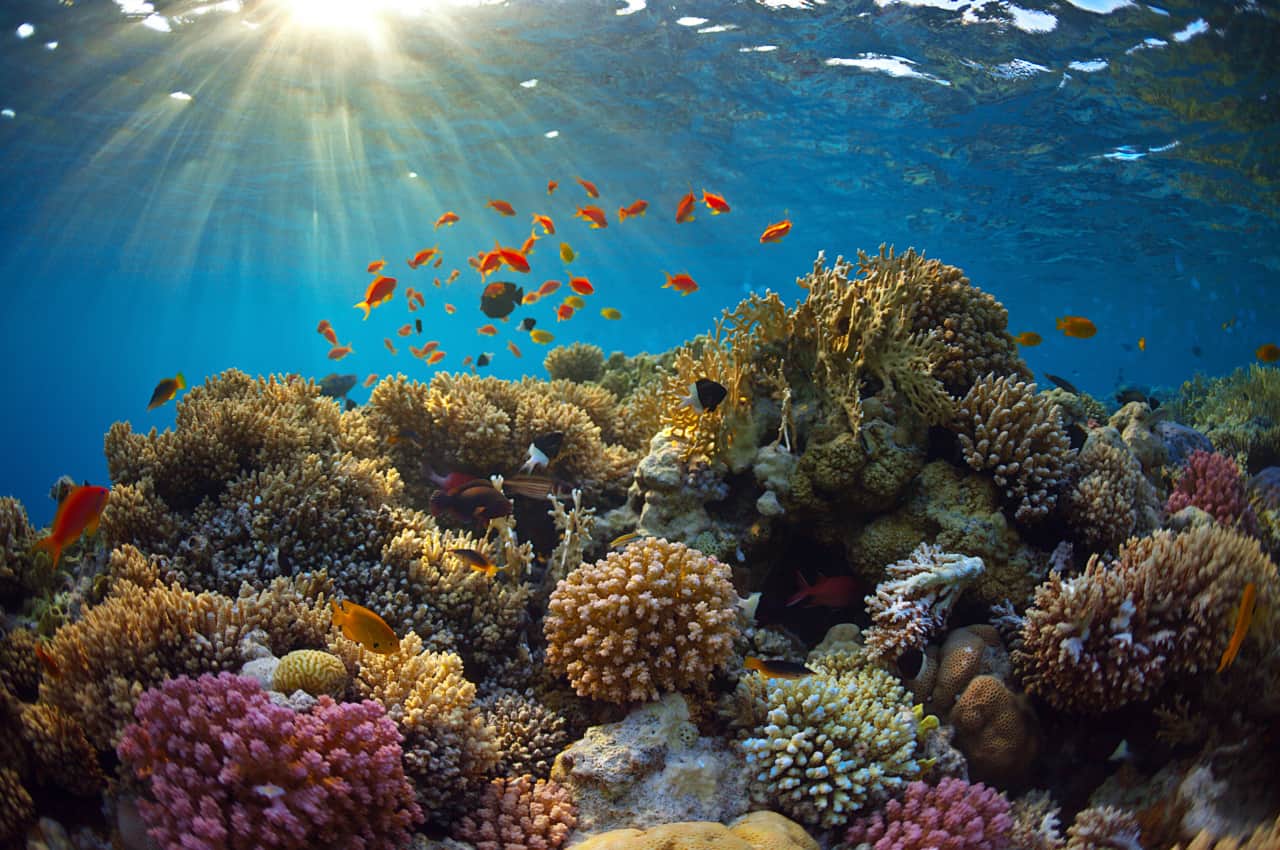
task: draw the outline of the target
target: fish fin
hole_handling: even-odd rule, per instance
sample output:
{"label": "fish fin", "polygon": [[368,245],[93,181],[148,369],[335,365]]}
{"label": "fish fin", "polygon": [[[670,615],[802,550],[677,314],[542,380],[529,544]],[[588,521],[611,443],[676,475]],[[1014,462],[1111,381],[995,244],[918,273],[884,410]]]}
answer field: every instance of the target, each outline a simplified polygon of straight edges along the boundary
{"label": "fish fin", "polygon": [[182,372],[178,372],[175,378],[177,389],[186,389],[187,385],[186,380]]}
{"label": "fish fin", "polygon": [[795,576],[801,589],[787,600],[785,607],[790,607],[804,600],[811,593],[811,587],[805,579],[802,573],[796,570]]}
{"label": "fish fin", "polygon": [[60,557],[62,546],[58,544],[53,535],[49,535],[36,542],[32,547],[32,551],[38,550],[46,552],[52,558],[52,567],[56,570]]}
{"label": "fish fin", "polygon": [[364,312],[363,320],[367,320],[370,314],[370,307],[366,301],[362,301],[352,305],[358,309],[362,309]]}
{"label": "fish fin", "polygon": [[87,523],[84,532],[87,535],[91,536],[97,533],[101,517],[101,513]]}

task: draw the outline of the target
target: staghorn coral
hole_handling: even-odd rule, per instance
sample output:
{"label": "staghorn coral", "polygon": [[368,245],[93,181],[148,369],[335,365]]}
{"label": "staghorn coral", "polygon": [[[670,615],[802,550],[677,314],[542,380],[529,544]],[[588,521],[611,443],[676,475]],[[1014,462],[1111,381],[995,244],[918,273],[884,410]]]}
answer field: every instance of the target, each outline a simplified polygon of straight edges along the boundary
{"label": "staghorn coral", "polygon": [[946,777],[933,786],[921,781],[908,782],[903,798],[890,800],[882,810],[855,819],[845,834],[845,841],[870,844],[876,850],[1001,850],[1007,846],[1008,837],[1013,825],[1009,802],[1003,794],[980,783],[972,784],[962,779]]}
{"label": "staghorn coral", "polygon": [[30,747],[38,779],[78,796],[94,796],[106,788],[107,778],[99,762],[97,753],[87,739],[81,726],[67,714],[56,707],[44,704],[23,706],[21,716],[22,738]]}
{"label": "staghorn coral", "polygon": [[603,350],[597,346],[580,342],[576,342],[566,346],[557,346],[549,350],[543,362],[544,367],[552,380],[564,380],[576,383],[593,382],[597,381],[603,376],[605,359]]}
{"label": "staghorn coral", "polygon": [[369,850],[408,845],[410,827],[423,819],[400,763],[399,733],[376,702],[336,704],[324,695],[309,715],[275,705],[254,680],[225,673],[218,676],[179,677],[143,694],[137,702],[136,723],[127,727],[117,751],[131,777],[145,786],[148,795],[137,803],[149,835],[163,850],[220,850],[231,847],[306,849],[321,844]]}
{"label": "staghorn coral", "polygon": [[982,559],[944,552],[939,547],[923,542],[907,558],[886,566],[884,578],[864,601],[874,624],[864,635],[873,660],[893,660],[909,649],[923,649],[929,638],[944,628],[951,610],[966,586],[984,571]]}
{"label": "staghorn coral", "polygon": [[1035,384],[989,373],[976,381],[960,403],[954,424],[962,445],[966,462],[975,470],[991,470],[997,483],[1004,488],[1007,502],[1014,506],[1015,518],[1025,523],[1042,519],[1053,509],[1059,490],[1065,482],[1073,456],[1057,407],[1036,394]]}
{"label": "staghorn coral", "polygon": [[547,645],[546,663],[550,669],[566,674],[579,695],[615,702],[655,699],[662,691],[705,688],[712,673],[727,662],[737,635],[737,599],[727,566],[684,545],[659,538],[643,538],[591,565],[581,565],[560,582],[550,597],[544,628]]}
{"label": "staghorn coral", "polygon": [[1066,850],[1143,850],[1139,840],[1140,827],[1133,815],[1127,811],[1110,806],[1086,808],[1078,812],[1072,825],[1067,830]]}
{"label": "staghorn coral", "polygon": [[555,782],[524,775],[508,779],[501,778],[493,779],[486,788],[475,810],[462,817],[454,829],[454,836],[473,845],[478,850],[555,850],[562,845],[576,824],[576,809],[567,790]]}
{"label": "staghorn coral", "polygon": [[864,667],[855,672],[836,675],[821,673],[794,680],[767,680],[763,688],[764,711],[743,743],[754,801],[774,805],[800,822],[827,827],[843,824],[854,811],[885,801],[922,770],[915,756],[917,744],[917,723],[904,690],[894,676],[878,668]]}
{"label": "staghorn coral", "polygon": [[495,771],[502,776],[517,776],[529,774],[536,778],[548,777],[554,758],[571,742],[564,717],[530,696],[513,693],[504,693],[485,698],[478,703],[486,726],[491,729],[499,756]]}
{"label": "staghorn coral", "polygon": [[1189,457],[1168,499],[1166,509],[1172,514],[1192,505],[1211,514],[1219,523],[1249,531],[1256,525],[1247,496],[1247,479],[1234,459],[1226,455],[1195,450]]}
{"label": "staghorn coral", "polygon": [[1066,580],[1054,572],[1036,591],[1034,605],[1026,611],[1020,635],[1022,644],[1012,656],[1027,690],[1060,709],[1088,713],[1106,712],[1153,695],[1170,677],[1195,673],[1215,666],[1232,632],[1237,609],[1245,583],[1255,583],[1259,610],[1268,610],[1280,600],[1280,584],[1275,567],[1253,539],[1216,525],[1192,528],[1177,535],[1163,530],[1123,544],[1114,563],[1093,555],[1082,574]]}
{"label": "staghorn coral", "polygon": [[272,682],[272,689],[289,695],[300,689],[313,697],[325,694],[337,698],[345,691],[348,680],[348,671],[342,660],[333,654],[318,650],[303,649],[290,652],[281,659],[275,669]]}
{"label": "staghorn coral", "polygon": [[1148,533],[1158,527],[1161,515],[1159,502],[1153,487],[1143,474],[1141,465],[1114,427],[1101,427],[1091,430],[1077,458],[1076,476],[1063,501],[1067,521],[1082,543],[1094,550],[1112,550],[1130,536]]}

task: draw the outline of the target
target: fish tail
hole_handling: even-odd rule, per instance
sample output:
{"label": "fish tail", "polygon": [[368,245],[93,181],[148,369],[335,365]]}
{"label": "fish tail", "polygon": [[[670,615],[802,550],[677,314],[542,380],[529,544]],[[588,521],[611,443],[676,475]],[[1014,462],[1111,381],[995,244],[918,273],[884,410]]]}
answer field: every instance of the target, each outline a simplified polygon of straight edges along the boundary
{"label": "fish tail", "polygon": [[187,389],[187,383],[183,373],[179,372],[175,378],[177,389]]}
{"label": "fish tail", "polygon": [[362,301],[352,305],[358,309],[362,309],[364,312],[363,320],[367,320],[370,314],[370,306],[367,301]]}
{"label": "fish tail", "polygon": [[790,607],[804,600],[811,593],[811,587],[802,574],[797,570],[795,573],[795,577],[800,588],[796,593],[787,600],[786,607]]}
{"label": "fish tail", "polygon": [[60,560],[60,556],[63,546],[56,541],[53,535],[49,535],[36,542],[32,547],[32,552],[37,550],[46,552],[52,558],[52,567],[55,571]]}

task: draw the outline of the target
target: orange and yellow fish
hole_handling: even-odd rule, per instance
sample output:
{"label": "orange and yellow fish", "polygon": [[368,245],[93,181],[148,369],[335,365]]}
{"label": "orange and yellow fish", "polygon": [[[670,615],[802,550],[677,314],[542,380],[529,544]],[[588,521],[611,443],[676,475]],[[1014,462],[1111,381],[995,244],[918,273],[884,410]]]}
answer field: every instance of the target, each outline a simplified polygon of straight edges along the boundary
{"label": "orange and yellow fish", "polygon": [[520,248],[519,253],[527,258],[533,251],[538,237],[531,232],[530,236],[526,239]]}
{"label": "orange and yellow fish", "polygon": [[400,337],[405,337],[410,335],[413,331],[413,324],[406,324],[399,328],[397,332]]}
{"label": "orange and yellow fish", "polygon": [[608,224],[606,215],[600,207],[592,205],[588,205],[584,207],[578,207],[573,217],[589,221],[592,229],[600,229],[607,228]]}
{"label": "orange and yellow fish", "polygon": [[684,296],[698,290],[698,286],[688,273],[680,273],[674,276],[664,272],[666,276],[666,281],[662,288],[672,288]]}
{"label": "orange and yellow fish", "polygon": [[516,214],[514,209],[510,203],[504,200],[491,200],[488,201],[487,205],[502,215],[507,216],[513,216]]}
{"label": "orange and yellow fish", "polygon": [[1250,627],[1256,601],[1256,586],[1252,581],[1245,585],[1234,630],[1227,646],[1223,653],[1216,672],[1221,673],[1230,667],[1241,647]]}
{"label": "orange and yellow fish", "polygon": [[441,350],[436,350],[430,354],[426,361],[427,365],[433,365],[441,361],[446,356],[446,352]]}
{"label": "orange and yellow fish", "polygon": [[328,359],[335,360],[340,360],[353,353],[355,349],[349,344],[340,346],[334,345],[328,353]]}
{"label": "orange and yellow fish", "polygon": [[530,266],[525,256],[519,250],[501,246],[496,246],[495,251],[498,255],[501,263],[515,271],[521,273],[528,273],[530,270]]}
{"label": "orange and yellow fish", "polygon": [[382,259],[370,262],[367,266],[366,269],[368,273],[375,274],[379,272],[384,268],[386,263],[385,259]]}
{"label": "orange and yellow fish", "polygon": [[574,292],[580,295],[585,296],[593,294],[595,290],[588,278],[584,277],[572,277],[569,282],[569,287]]}
{"label": "orange and yellow fish", "polygon": [[648,204],[646,200],[638,199],[628,206],[620,207],[618,211],[618,218],[619,222],[625,221],[629,217],[642,216],[646,213]]}
{"label": "orange and yellow fish", "polygon": [[451,284],[456,281],[460,274],[459,269],[453,269],[450,273],[446,279],[446,284]]}
{"label": "orange and yellow fish", "polygon": [[332,345],[337,345],[337,337],[336,332],[328,322],[327,320],[322,320],[321,325],[317,331]]}
{"label": "orange and yellow fish", "polygon": [[711,211],[712,215],[717,215],[730,212],[730,206],[722,196],[718,194],[709,192],[704,188],[702,191],[702,201]]}
{"label": "orange and yellow fish", "polygon": [[745,656],[743,668],[757,672],[767,679],[777,678],[792,680],[802,678],[814,674],[814,671],[799,663],[778,659],[763,659],[752,656]]}
{"label": "orange and yellow fish", "polygon": [[178,390],[185,389],[187,385],[183,374],[179,372],[175,377],[162,379],[154,389],[147,410],[152,410],[164,404],[174,398]]}
{"label": "orange and yellow fish", "polygon": [[399,639],[391,628],[379,615],[367,608],[346,600],[331,600],[333,624],[339,627],[346,638],[360,644],[367,650],[380,654],[388,654],[396,652],[399,648]]}
{"label": "orange and yellow fish", "polygon": [[1255,355],[1258,360],[1265,363],[1274,363],[1280,360],[1280,347],[1273,343],[1267,343],[1258,347],[1255,352]]}
{"label": "orange and yellow fish", "polygon": [[1062,316],[1055,320],[1056,329],[1061,330],[1066,336],[1076,338],[1085,339],[1093,337],[1096,333],[1097,329],[1093,322],[1085,317],[1075,316]]}
{"label": "orange and yellow fish", "polygon": [[532,292],[529,292],[524,295],[521,302],[524,305],[530,305],[536,303],[540,300],[541,296],[537,290]]}
{"label": "orange and yellow fish", "polygon": [[619,320],[622,318],[622,314],[618,309],[610,307],[601,308],[600,315],[607,320]]}
{"label": "orange and yellow fish", "polygon": [[694,210],[696,201],[693,193],[691,189],[679,202],[677,207],[675,219],[677,223],[685,223],[694,220]]}
{"label": "orange and yellow fish", "polygon": [[552,195],[555,191],[558,186],[558,182],[554,180],[548,180],[547,187],[546,191],[548,195]]}
{"label": "orange and yellow fish", "polygon": [[576,310],[582,309],[587,305],[583,297],[576,295],[570,295],[565,298],[563,303],[572,307]]}
{"label": "orange and yellow fish", "polygon": [[488,578],[492,579],[504,567],[499,567],[482,553],[474,549],[462,548],[455,548],[448,551],[476,571],[482,573]]}
{"label": "orange and yellow fish", "polygon": [[554,336],[549,332],[539,328],[530,331],[530,338],[534,343],[542,345],[548,344],[554,340]]}
{"label": "orange and yellow fish", "polygon": [[1026,347],[1033,347],[1039,345],[1042,341],[1041,336],[1035,332],[1025,331],[1014,337],[1015,342],[1019,345]]}
{"label": "orange and yellow fish", "polygon": [[599,197],[599,193],[596,186],[591,182],[579,177],[574,179],[584,188],[589,198],[595,199]]}
{"label": "orange and yellow fish", "polygon": [[448,303],[444,303],[444,309],[447,314],[452,315],[456,313],[456,309],[453,304]]}
{"label": "orange and yellow fish", "polygon": [[98,527],[101,516],[110,496],[109,488],[91,485],[73,486],[59,503],[49,535],[36,542],[32,548],[47,552],[52,559],[52,566],[56,570],[62,550],[79,540],[82,534],[94,534]]}
{"label": "orange and yellow fish", "polygon": [[352,306],[364,311],[363,319],[367,320],[372,309],[389,301],[393,295],[397,282],[395,278],[379,275],[368,286],[363,300]]}
{"label": "orange and yellow fish", "polygon": [[477,333],[481,335],[492,336],[496,336],[499,330],[492,324],[486,324],[477,329]]}
{"label": "orange and yellow fish", "polygon": [[363,386],[366,388],[370,387],[377,382],[379,376],[375,373],[370,373],[363,382]]}
{"label": "orange and yellow fish", "polygon": [[768,225],[762,233],[759,239],[760,243],[774,243],[779,241],[788,234],[792,226],[791,220],[785,218],[778,222]]}
{"label": "orange and yellow fish", "polygon": [[1137,342],[1138,349],[1144,353],[1146,349],[1146,341],[1145,337],[1140,337]]}
{"label": "orange and yellow fish", "polygon": [[446,211],[434,222],[433,230],[437,229],[442,226],[450,226],[460,220],[458,215],[452,211]]}
{"label": "orange and yellow fish", "polygon": [[409,267],[416,270],[419,266],[423,265],[431,261],[439,252],[438,246],[421,250],[408,260]]}
{"label": "orange and yellow fish", "polygon": [[554,235],[556,231],[553,220],[549,216],[541,214],[533,214],[532,218],[534,223],[542,227],[544,234],[549,235]]}
{"label": "orange and yellow fish", "polygon": [[562,261],[566,264],[572,263],[576,257],[576,254],[569,244],[562,242],[560,246],[559,254]]}

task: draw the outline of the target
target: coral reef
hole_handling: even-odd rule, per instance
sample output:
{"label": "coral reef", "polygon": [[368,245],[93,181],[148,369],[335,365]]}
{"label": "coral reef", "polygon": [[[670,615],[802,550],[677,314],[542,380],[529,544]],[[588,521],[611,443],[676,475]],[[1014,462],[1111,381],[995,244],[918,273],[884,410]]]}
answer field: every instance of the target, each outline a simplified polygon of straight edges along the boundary
{"label": "coral reef", "polygon": [[544,366],[552,380],[565,380],[577,383],[598,381],[603,375],[605,362],[604,351],[597,346],[579,342],[575,342],[567,346],[558,346],[549,350],[543,362]]}
{"label": "coral reef", "polygon": [[1006,785],[1016,784],[1025,777],[1039,750],[1038,724],[1032,708],[1025,696],[1013,692],[1002,678],[986,674],[973,677],[958,696],[947,717],[955,729],[956,744],[966,757],[970,774],[974,778]]}
{"label": "coral reef", "polygon": [[37,539],[35,530],[31,528],[25,509],[17,499],[0,496],[0,595],[7,596],[20,594],[25,590],[34,589],[42,584],[41,575],[48,572],[47,568],[42,570],[39,566],[37,557],[31,550]]}
{"label": "coral reef", "polygon": [[846,833],[846,841],[869,844],[876,850],[1000,850],[1005,847],[1013,824],[1009,802],[1001,793],[980,783],[972,784],[960,779],[943,778],[934,786],[918,780],[908,783],[901,799],[890,800],[882,810],[855,819]]}
{"label": "coral reef", "polygon": [[1066,850],[1143,850],[1139,840],[1140,827],[1131,813],[1111,807],[1092,807],[1080,811],[1067,831]]}
{"label": "coral reef", "polygon": [[923,542],[908,558],[886,566],[884,578],[865,602],[874,625],[865,633],[865,641],[873,660],[894,660],[908,649],[923,649],[929,638],[944,628],[949,614],[965,587],[984,571],[982,559],[944,552],[938,547]]}
{"label": "coral reef", "polygon": [[1280,369],[1253,364],[1227,376],[1210,380],[1199,376],[1183,385],[1177,398],[1171,406],[1175,419],[1189,424],[1206,435],[1216,449],[1231,456],[1244,455],[1247,459],[1246,468],[1251,475],[1268,466],[1280,464]]}
{"label": "coral reef", "polygon": [[501,776],[517,776],[529,774],[536,778],[546,778],[557,755],[566,747],[570,740],[564,717],[530,696],[513,693],[504,693],[482,699],[478,704],[483,714],[484,724],[492,730],[499,758],[494,770]]}
{"label": "coral reef", "polygon": [[141,695],[136,708],[137,722],[126,729],[117,750],[131,777],[145,786],[148,795],[137,803],[151,838],[164,850],[217,850],[224,847],[307,848],[320,844],[369,849],[408,845],[409,829],[422,818],[400,764],[399,733],[376,702],[336,704],[324,696],[310,715],[273,705],[255,681],[224,673],[218,676],[179,677]]}
{"label": "coral reef", "polygon": [[303,649],[290,652],[281,658],[274,672],[272,686],[274,690],[287,694],[301,690],[312,696],[328,695],[337,698],[345,691],[348,681],[348,671],[342,660],[333,654],[324,651]]}
{"label": "coral reef", "polygon": [[1242,840],[1233,836],[1217,836],[1207,831],[1201,831],[1186,845],[1176,844],[1171,850],[1273,850],[1280,845],[1280,816],[1269,824],[1260,825],[1253,833]]}
{"label": "coral reef", "polygon": [[18,772],[7,766],[0,768],[0,842],[10,842],[19,838],[28,822],[34,819],[34,811],[33,800],[24,785]]}
{"label": "coral reef", "polygon": [[567,790],[555,782],[524,775],[511,779],[498,778],[491,781],[480,800],[476,810],[463,816],[454,831],[455,837],[470,843],[478,850],[555,850],[562,845],[577,822],[576,809]]}
{"label": "coral reef", "polygon": [[1081,542],[1093,550],[1112,550],[1130,536],[1148,533],[1158,527],[1161,513],[1155,490],[1144,475],[1141,465],[1116,429],[1108,426],[1091,430],[1077,458],[1075,478],[1065,498],[1066,518]]}
{"label": "coral reef", "polygon": [[655,699],[663,691],[705,688],[712,673],[727,662],[737,635],[737,599],[727,566],[684,545],[657,538],[643,538],[593,564],[580,566],[559,583],[550,599],[544,629],[547,644],[546,663],[550,669],[566,674],[579,695],[615,702]]}
{"label": "coral reef", "polygon": [[818,850],[819,846],[799,825],[774,812],[754,812],[736,819],[726,826],[707,821],[670,823],[646,829],[622,828],[596,834],[576,846],[584,850],[705,850],[710,847],[719,850]]}
{"label": "coral reef", "polygon": [[1249,532],[1256,524],[1247,495],[1247,478],[1233,458],[1217,453],[1194,451],[1188,458],[1167,501],[1166,509],[1172,514],[1192,505],[1207,512],[1223,525],[1240,527]]}
{"label": "coral reef", "polygon": [[81,726],[59,708],[44,704],[24,706],[21,715],[22,738],[30,749],[37,779],[79,796],[92,796],[104,790],[107,784],[107,777],[100,764],[97,753],[87,739]]}

